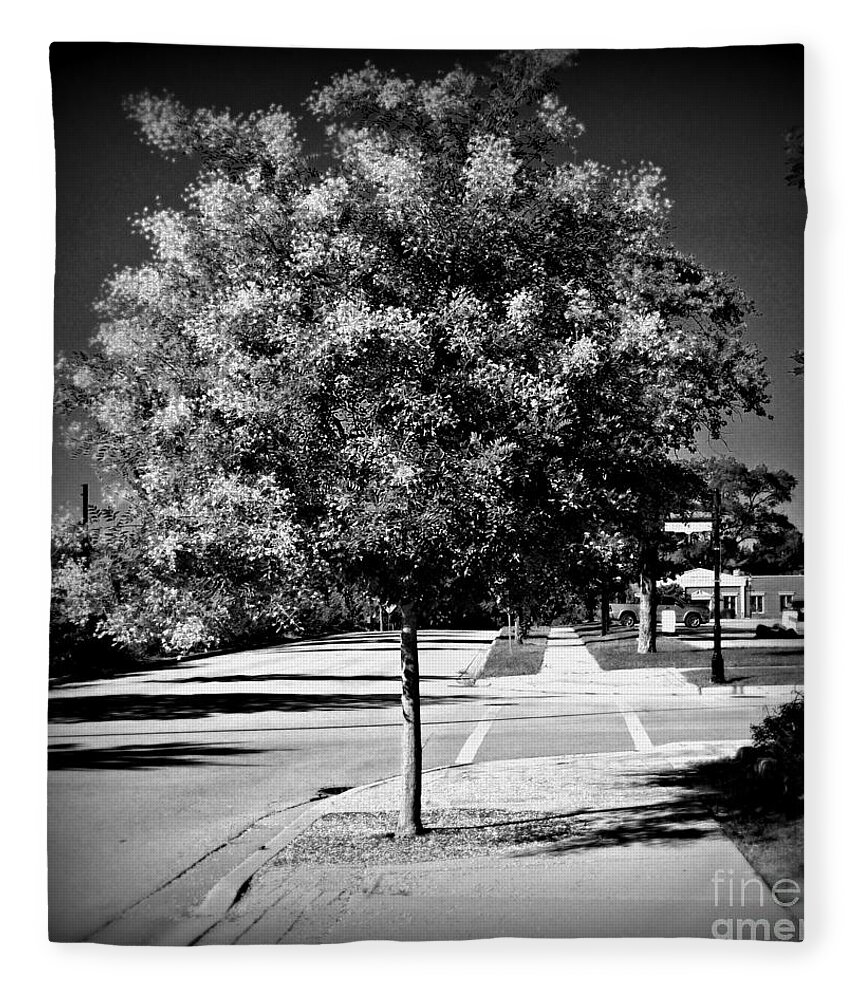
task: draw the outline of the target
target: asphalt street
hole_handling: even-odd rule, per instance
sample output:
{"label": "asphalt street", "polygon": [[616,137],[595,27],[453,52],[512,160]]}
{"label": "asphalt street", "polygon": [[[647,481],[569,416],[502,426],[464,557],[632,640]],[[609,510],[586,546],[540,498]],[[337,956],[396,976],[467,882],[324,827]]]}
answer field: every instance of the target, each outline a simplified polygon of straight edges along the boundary
{"label": "asphalt street", "polygon": [[[359,633],[186,662],[176,666],[53,689],[49,702],[49,868],[50,936],[56,941],[89,939],[121,915],[154,899],[164,913],[187,905],[189,893],[201,893],[287,821],[320,797],[396,774],[399,769],[399,636],[394,633]],[[493,632],[426,630],[420,638],[424,769],[493,760],[640,749],[684,740],[745,739],[767,706],[762,698],[705,698],[694,694],[650,694],[646,686],[620,700],[607,693],[570,692],[518,678],[482,680],[472,687],[457,684],[457,677],[495,636]]]}

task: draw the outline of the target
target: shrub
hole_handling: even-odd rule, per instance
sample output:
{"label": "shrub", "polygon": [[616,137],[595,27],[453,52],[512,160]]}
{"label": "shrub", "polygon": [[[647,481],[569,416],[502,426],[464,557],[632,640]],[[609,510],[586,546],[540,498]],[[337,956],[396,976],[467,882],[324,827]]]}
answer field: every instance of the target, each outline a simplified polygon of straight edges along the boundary
{"label": "shrub", "polygon": [[797,695],[794,699],[767,713],[761,723],[753,724],[751,728],[753,743],[760,757],[768,756],[774,758],[778,763],[783,774],[787,777],[796,793],[802,793],[804,752],[804,700],[802,695]]}
{"label": "shrub", "polygon": [[658,586],[659,597],[661,602],[670,602],[677,600],[684,603],[688,603],[688,598],[686,592],[682,586],[676,582],[665,583]]}
{"label": "shrub", "polygon": [[51,585],[49,631],[49,677],[54,678],[62,677],[89,678],[99,676],[117,667],[127,666],[131,661],[130,656],[102,631],[105,613],[113,598],[112,580],[105,561],[95,552],[83,526],[66,517],[51,526]]}

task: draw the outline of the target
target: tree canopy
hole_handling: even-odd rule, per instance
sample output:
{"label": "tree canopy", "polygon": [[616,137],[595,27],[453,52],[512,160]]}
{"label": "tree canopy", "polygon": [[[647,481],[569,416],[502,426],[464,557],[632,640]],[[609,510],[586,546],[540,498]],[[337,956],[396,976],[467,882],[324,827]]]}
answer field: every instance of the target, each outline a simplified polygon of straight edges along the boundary
{"label": "tree canopy", "polygon": [[279,107],[248,115],[185,108],[172,96],[136,95],[127,106],[145,141],[164,154],[198,156],[202,169],[183,206],[146,212],[136,223],[153,247],[149,263],[120,272],[106,284],[94,353],[65,366],[65,405],[80,408],[88,420],[71,428],[118,491],[145,507],[157,559],[167,568],[178,558],[204,563],[199,572],[253,585],[263,577],[306,579],[316,556],[360,572],[386,600],[431,589],[441,570],[468,573],[491,561],[510,573],[526,537],[531,546],[572,518],[587,521],[600,503],[615,508],[635,495],[630,487],[704,426],[715,433],[735,409],[762,410],[765,380],[755,351],[741,336],[749,305],[731,282],[671,248],[666,236],[667,201],[661,171],[649,164],[617,170],[572,157],[582,126],[554,96],[553,74],[566,60],[565,53],[508,53],[482,77],[457,68],[430,81],[415,81],[370,67],[338,77],[312,95],[307,105],[329,136],[327,167],[304,154],[297,119]]}

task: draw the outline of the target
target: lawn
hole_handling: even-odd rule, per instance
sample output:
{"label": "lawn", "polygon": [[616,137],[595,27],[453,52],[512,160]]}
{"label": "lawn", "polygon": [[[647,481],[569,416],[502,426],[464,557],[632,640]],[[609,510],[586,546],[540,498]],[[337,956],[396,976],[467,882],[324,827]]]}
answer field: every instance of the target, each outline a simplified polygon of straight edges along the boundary
{"label": "lawn", "polygon": [[[588,650],[597,660],[603,670],[650,668],[700,668],[709,674],[712,650],[691,648],[678,638],[658,635],[656,654],[636,654],[637,638],[628,632],[604,637],[584,638]],[[723,655],[727,676],[731,673],[749,675],[753,670],[760,671],[766,668],[773,676],[791,676],[791,680],[779,681],[770,680],[766,683],[799,683],[792,675],[803,671],[804,648],[790,648],[735,646],[729,640],[723,643]]]}
{"label": "lawn", "polygon": [[541,668],[549,633],[548,628],[534,628],[521,645],[514,641],[509,645],[507,630],[494,641],[481,674],[482,677],[494,677],[533,674],[537,674]]}
{"label": "lawn", "polygon": [[[744,664],[737,666],[731,665],[726,659],[725,666],[726,683],[764,686],[775,685],[802,685],[804,681],[804,670],[802,662],[786,666],[760,666]],[[711,686],[711,669],[708,665],[705,669],[686,670],[682,673],[686,680],[698,687]]]}

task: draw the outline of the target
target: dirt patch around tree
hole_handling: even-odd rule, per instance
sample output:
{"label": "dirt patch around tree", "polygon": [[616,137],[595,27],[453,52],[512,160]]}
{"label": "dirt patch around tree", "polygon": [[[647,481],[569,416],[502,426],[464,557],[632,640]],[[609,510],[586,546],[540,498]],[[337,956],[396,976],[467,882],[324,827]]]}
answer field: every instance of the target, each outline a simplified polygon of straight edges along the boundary
{"label": "dirt patch around tree", "polygon": [[513,853],[519,848],[568,840],[583,832],[584,820],[574,816],[552,815],[542,812],[472,809],[427,810],[424,816],[425,833],[417,838],[397,839],[394,835],[398,814],[392,811],[331,813],[323,815],[289,845],[274,863],[279,866],[326,865],[370,866],[452,860],[464,858]]}

